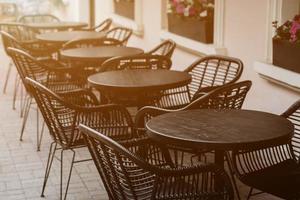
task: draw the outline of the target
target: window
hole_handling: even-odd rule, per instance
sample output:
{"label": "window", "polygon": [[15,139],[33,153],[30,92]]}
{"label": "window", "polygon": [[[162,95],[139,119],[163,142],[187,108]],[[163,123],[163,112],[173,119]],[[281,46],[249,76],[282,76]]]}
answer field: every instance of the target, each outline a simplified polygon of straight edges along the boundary
{"label": "window", "polygon": [[134,1],[136,0],[112,0],[108,2],[112,3],[111,4],[110,6],[111,10],[111,17],[113,20],[115,24],[133,29],[134,34],[138,36],[143,36],[143,28],[142,7],[142,1],[140,0]]}
{"label": "window", "polygon": [[[166,39],[171,38],[177,43],[179,47],[183,47],[183,49],[188,49],[188,51],[195,52],[198,54],[226,54],[226,50],[224,46],[224,10],[225,4],[224,0],[207,0],[202,2],[208,2],[204,4],[196,4],[196,12],[192,9],[191,11],[187,5],[176,8],[173,3],[170,5],[170,0],[162,0],[162,23],[161,38]],[[190,15],[190,11],[193,15],[198,15],[190,18],[188,20],[187,27],[189,23],[192,24],[193,28],[182,28],[182,25],[176,25],[177,21],[181,21],[180,17],[181,18],[185,18],[185,15]],[[187,30],[197,30],[198,27],[202,27],[196,32],[187,33]],[[186,2],[192,2],[187,0]],[[182,31],[178,32],[175,31]]]}
{"label": "window", "polygon": [[130,19],[133,20],[135,19],[135,11],[134,13],[135,5],[135,1],[133,0],[114,0],[114,12],[119,15]]}
{"label": "window", "polygon": [[291,0],[287,1],[283,0],[268,0],[269,9],[268,12],[267,29],[266,27],[267,32],[265,60],[262,62],[255,62],[254,67],[255,71],[264,78],[268,80],[299,92],[300,90],[300,74],[294,71],[288,70],[278,66],[272,64],[273,60],[273,37],[275,33],[275,29],[272,26],[272,22],[277,21],[279,25],[280,25],[287,21],[292,19],[297,14],[299,14],[300,8],[300,0]]}
{"label": "window", "polygon": [[[46,14],[50,13],[65,21],[69,21],[76,20],[77,17],[75,16],[74,7],[76,7],[78,3],[77,0],[76,1],[72,0],[47,0],[43,1],[37,0],[12,0],[8,3],[15,5],[17,10],[16,12],[18,16],[16,17],[23,15],[42,14]],[[2,0],[0,0],[0,4],[7,4],[8,1]],[[12,8],[11,6],[10,9]]]}

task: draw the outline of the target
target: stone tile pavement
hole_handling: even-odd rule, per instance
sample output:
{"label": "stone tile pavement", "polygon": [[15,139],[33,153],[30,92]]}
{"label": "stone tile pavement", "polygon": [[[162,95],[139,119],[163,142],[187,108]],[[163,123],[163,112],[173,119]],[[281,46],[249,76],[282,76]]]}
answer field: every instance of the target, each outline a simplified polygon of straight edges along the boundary
{"label": "stone tile pavement", "polygon": [[[6,94],[2,94],[3,83],[8,60],[1,49],[0,54],[1,61],[0,74],[0,200],[18,200],[34,200],[41,199],[50,200],[59,199],[59,174],[60,164],[58,161],[54,161],[45,194],[45,198],[41,198],[40,196],[49,147],[51,140],[46,130],[42,144],[40,152],[36,151],[36,110],[31,110],[22,143],[19,139],[21,124],[19,100],[18,100],[16,110],[12,110],[13,82],[15,75],[15,69],[12,73]],[[100,178],[92,161],[88,162],[76,164],[73,171],[67,199],[74,200],[99,199],[103,200],[107,199],[107,195]],[[78,153],[79,158],[85,158],[90,156],[86,149],[81,149]],[[239,184],[243,199],[245,199],[249,188]],[[270,199],[274,200],[277,199],[267,195],[260,195],[252,199]],[[68,170],[69,165],[64,165],[64,171]]]}

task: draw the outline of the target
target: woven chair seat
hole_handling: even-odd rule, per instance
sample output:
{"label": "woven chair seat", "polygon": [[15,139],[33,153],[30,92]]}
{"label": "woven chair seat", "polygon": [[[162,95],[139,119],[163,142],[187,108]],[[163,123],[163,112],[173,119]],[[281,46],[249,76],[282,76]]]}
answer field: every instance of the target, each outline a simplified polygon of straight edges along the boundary
{"label": "woven chair seat", "polygon": [[241,177],[241,181],[247,183],[247,185],[252,186],[262,191],[264,191],[282,198],[293,199],[300,196],[300,169],[299,164],[294,160],[290,159],[269,167],[262,170],[250,173]]}

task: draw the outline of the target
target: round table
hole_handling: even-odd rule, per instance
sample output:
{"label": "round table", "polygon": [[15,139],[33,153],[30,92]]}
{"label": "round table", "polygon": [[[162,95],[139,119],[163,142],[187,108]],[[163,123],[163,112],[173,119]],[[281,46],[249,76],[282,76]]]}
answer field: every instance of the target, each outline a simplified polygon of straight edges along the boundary
{"label": "round table", "polygon": [[122,47],[114,46],[105,46],[101,47],[81,48],[62,50],[60,53],[61,56],[70,60],[76,60],[91,61],[91,60],[95,61],[100,60],[102,61],[113,57],[120,56],[125,56],[138,55],[143,53],[144,51],[143,50],[138,48],[132,47],[120,46]]}
{"label": "round table", "polygon": [[117,103],[126,104],[129,106],[135,106],[140,107],[146,105],[151,102],[161,97],[161,91],[168,89],[184,86],[191,82],[191,77],[188,73],[184,72],[168,70],[159,69],[155,70],[147,69],[134,69],[130,70],[109,71],[92,75],[88,78],[88,82],[94,87],[100,90],[108,98],[110,102]]}
{"label": "round table", "polygon": [[104,37],[105,37],[105,33],[90,31],[61,31],[59,32],[49,32],[40,34],[36,36],[37,39],[45,42],[54,43],[65,43],[71,40],[76,39],[95,39],[99,38],[100,39]]}
{"label": "round table", "polygon": [[246,150],[261,148],[274,145],[286,143],[290,140],[293,134],[294,130],[293,124],[288,120],[280,116],[264,112],[247,110],[224,110],[202,109],[200,110],[190,110],[170,113],[161,115],[150,120],[146,125],[147,130],[150,137],[160,142],[188,147],[196,149],[202,149],[215,150],[215,162],[221,166],[224,166],[224,151],[241,149]]}
{"label": "round table", "polygon": [[53,29],[61,31],[62,30],[75,29],[79,29],[87,26],[87,23],[79,22],[43,22],[39,23],[26,23],[25,25],[31,28],[39,30],[53,30]]}

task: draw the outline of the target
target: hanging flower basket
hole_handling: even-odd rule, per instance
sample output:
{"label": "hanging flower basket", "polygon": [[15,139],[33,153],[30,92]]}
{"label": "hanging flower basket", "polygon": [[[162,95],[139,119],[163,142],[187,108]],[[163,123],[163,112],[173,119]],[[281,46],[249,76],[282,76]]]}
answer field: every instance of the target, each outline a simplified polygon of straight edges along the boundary
{"label": "hanging flower basket", "polygon": [[168,0],[168,31],[181,36],[204,43],[213,43],[214,21],[214,0]]}
{"label": "hanging flower basket", "polygon": [[282,26],[277,27],[277,22],[273,22],[275,29],[276,27],[276,34],[273,39],[273,64],[282,68],[293,71],[299,73],[300,73],[300,19],[300,15],[296,16],[295,15],[294,21],[289,21],[285,22]]}
{"label": "hanging flower basket", "polygon": [[135,2],[134,0],[114,0],[114,9],[115,13],[122,16],[127,18],[132,19],[134,20],[135,16],[134,12]]}

